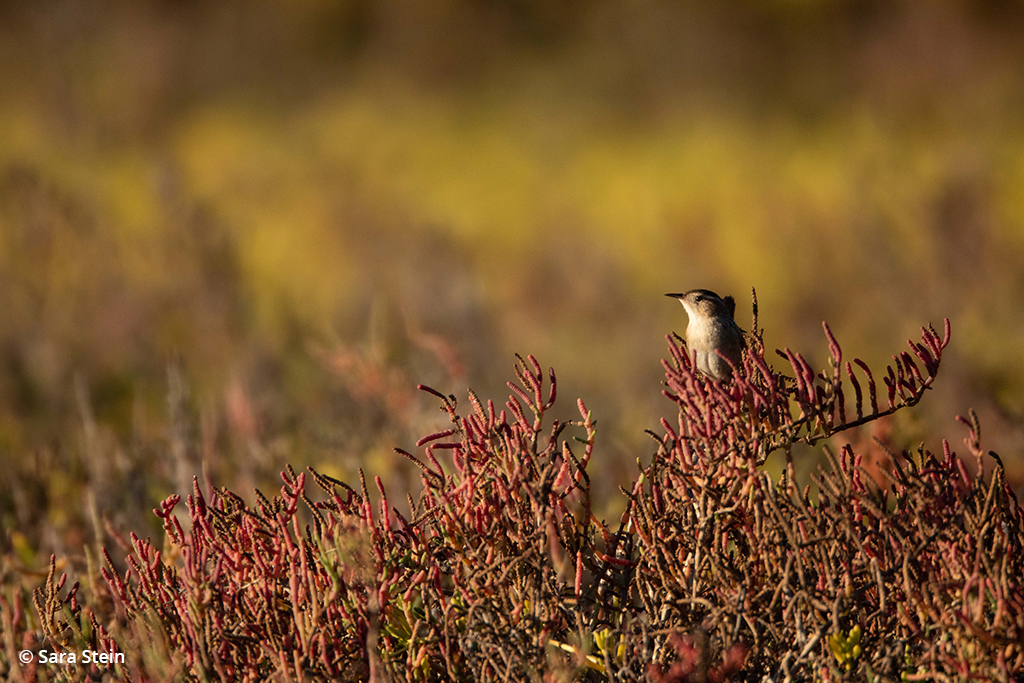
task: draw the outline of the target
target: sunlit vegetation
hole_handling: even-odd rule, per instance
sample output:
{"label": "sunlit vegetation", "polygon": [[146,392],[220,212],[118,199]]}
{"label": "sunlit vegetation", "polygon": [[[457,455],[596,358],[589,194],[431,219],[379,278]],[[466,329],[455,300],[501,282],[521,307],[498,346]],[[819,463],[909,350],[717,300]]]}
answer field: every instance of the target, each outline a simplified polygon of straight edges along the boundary
{"label": "sunlit vegetation", "polygon": [[[562,396],[582,396],[601,421],[601,456],[588,464],[596,518],[617,520],[628,503],[620,494],[655,450],[644,431],[674,409],[661,399],[660,339],[687,322],[662,294],[701,286],[738,297],[756,285],[769,347],[815,348],[823,319],[874,368],[890,362],[892,340],[915,335],[920,320],[955,319],[956,336],[943,361],[944,375],[920,406],[828,437],[834,454],[850,444],[873,473],[886,452],[914,452],[956,429],[951,417],[975,409],[1015,491],[1024,480],[1024,144],[1024,11],[1011,3],[975,0],[935,8],[907,2],[813,1],[591,3],[514,0],[419,3],[346,1],[117,2],[6,3],[0,10],[0,533],[0,595],[28,595],[42,583],[50,554],[73,581],[98,576],[99,548],[130,532],[156,538],[164,531],[150,511],[169,496],[226,486],[253,507],[252,488],[273,489],[286,465],[353,483],[360,470],[378,473],[393,500],[422,490],[419,468],[391,453],[437,429],[437,415],[415,388],[420,382],[461,396],[467,387],[498,397],[508,357],[529,350],[559,369]],[[833,465],[821,445],[792,448],[794,480],[818,491],[812,472]],[[857,671],[851,622],[820,636],[838,663]],[[780,450],[759,466],[777,482],[789,468]],[[818,349],[808,361],[823,368],[829,355]],[[742,305],[736,320],[749,328],[750,310]]]}

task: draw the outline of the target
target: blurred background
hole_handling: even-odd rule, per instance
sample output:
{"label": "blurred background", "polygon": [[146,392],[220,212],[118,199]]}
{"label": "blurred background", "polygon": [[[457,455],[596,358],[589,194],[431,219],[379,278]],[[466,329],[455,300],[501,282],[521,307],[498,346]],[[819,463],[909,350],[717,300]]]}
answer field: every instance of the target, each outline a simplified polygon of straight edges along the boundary
{"label": "blurred background", "polygon": [[[663,294],[701,287],[736,296],[740,326],[750,328],[750,288],[756,286],[768,346],[801,350],[820,368],[828,356],[820,321],[828,320],[848,357],[861,356],[878,374],[923,324],[953,320],[953,341],[933,393],[874,432],[893,448],[961,446],[965,430],[952,419],[973,407],[982,419],[984,447],[1001,452],[1015,487],[1024,482],[1024,4],[1008,0],[920,3],[896,0],[566,0],[239,0],[234,2],[40,0],[0,3],[0,522],[4,557],[39,569],[51,551],[74,556],[112,527],[157,533],[154,504],[171,493],[187,494],[193,475],[251,499],[254,485],[273,493],[283,465],[308,466],[355,483],[359,466],[401,492],[418,479],[392,451],[446,424],[435,399],[414,389],[421,382],[464,399],[467,386],[502,404],[515,353],[534,354],[560,377],[557,418],[572,419],[581,396],[600,421],[594,495],[613,515],[619,493],[654,450],[644,431],[675,412],[660,392],[666,333],[685,331],[686,314]],[[837,439],[872,448],[868,432]],[[802,484],[817,454],[801,456]]]}

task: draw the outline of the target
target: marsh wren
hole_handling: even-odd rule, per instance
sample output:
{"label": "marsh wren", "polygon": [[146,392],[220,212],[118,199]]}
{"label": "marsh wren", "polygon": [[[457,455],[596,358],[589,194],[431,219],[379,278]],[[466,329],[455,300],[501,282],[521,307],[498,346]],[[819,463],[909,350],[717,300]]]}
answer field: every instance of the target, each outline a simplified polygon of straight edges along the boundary
{"label": "marsh wren", "polygon": [[689,320],[686,332],[686,340],[690,351],[696,354],[697,367],[703,374],[720,381],[728,381],[732,375],[732,368],[721,356],[729,359],[736,367],[740,365],[745,344],[743,332],[734,321],[735,303],[731,296],[722,297],[711,291],[703,289],[694,289],[682,294],[672,293],[665,295],[679,300],[687,313]]}

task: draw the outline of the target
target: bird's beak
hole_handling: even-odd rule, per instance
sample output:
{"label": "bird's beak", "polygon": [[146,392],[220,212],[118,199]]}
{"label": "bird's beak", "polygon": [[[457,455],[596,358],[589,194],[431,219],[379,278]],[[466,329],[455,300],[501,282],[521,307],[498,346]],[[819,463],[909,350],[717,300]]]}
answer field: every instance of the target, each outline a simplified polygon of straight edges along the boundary
{"label": "bird's beak", "polygon": [[680,293],[669,293],[665,295],[665,296],[677,299],[683,299],[685,295]]}

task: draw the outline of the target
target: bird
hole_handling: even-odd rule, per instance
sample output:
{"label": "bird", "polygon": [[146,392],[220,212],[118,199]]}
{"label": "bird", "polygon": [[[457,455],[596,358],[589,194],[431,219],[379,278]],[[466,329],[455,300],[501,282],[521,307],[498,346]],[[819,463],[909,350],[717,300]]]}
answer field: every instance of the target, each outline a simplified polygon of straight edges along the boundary
{"label": "bird", "polygon": [[665,295],[679,300],[687,313],[689,320],[686,332],[686,340],[691,351],[695,353],[697,368],[706,376],[723,382],[731,379],[733,370],[726,358],[736,367],[740,366],[745,345],[744,332],[734,321],[735,301],[731,296],[721,297],[713,291],[702,289],[694,289],[684,293],[670,293]]}

